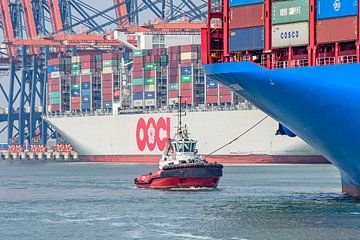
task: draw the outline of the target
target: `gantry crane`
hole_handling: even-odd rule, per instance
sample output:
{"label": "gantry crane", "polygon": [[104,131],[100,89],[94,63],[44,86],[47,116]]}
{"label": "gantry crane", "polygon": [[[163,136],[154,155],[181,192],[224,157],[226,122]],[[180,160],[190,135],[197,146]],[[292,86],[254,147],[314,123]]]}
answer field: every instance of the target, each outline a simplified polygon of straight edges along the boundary
{"label": "gantry crane", "polygon": [[[7,105],[0,113],[0,122],[7,122],[7,126],[0,130],[0,134],[7,132],[8,143],[20,150],[26,141],[30,144],[45,144],[49,137],[53,137],[57,133],[49,127],[42,117],[46,114],[46,107],[47,61],[53,53],[48,50],[54,48],[60,56],[70,49],[74,55],[76,47],[96,48],[101,47],[121,47],[122,43],[113,38],[112,34],[106,33],[106,27],[112,26],[112,28],[127,29],[131,32],[133,26],[139,24],[139,13],[150,11],[154,17],[159,18],[166,25],[142,28],[152,31],[179,31],[181,26],[168,26],[168,22],[180,19],[199,20],[204,20],[206,16],[207,1],[201,0],[196,0],[200,2],[195,4],[185,0],[175,2],[171,0],[148,0],[144,1],[132,0],[114,0],[112,5],[102,11],[81,0],[0,0],[0,16],[1,24],[4,34],[4,41],[7,45],[7,58],[0,57],[0,63],[9,63],[9,87],[7,91],[0,81],[0,92],[7,101]],[[79,27],[86,27],[85,33],[79,34]],[[110,12],[115,10],[116,16],[112,17]],[[197,28],[188,24],[188,29]]]}

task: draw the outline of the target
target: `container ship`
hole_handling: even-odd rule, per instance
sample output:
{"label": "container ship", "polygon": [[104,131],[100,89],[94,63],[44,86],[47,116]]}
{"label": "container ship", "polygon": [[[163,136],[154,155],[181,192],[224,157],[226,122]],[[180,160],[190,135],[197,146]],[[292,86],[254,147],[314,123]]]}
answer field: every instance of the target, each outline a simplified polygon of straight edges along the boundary
{"label": "container ship", "polygon": [[[277,121],[289,131],[303,139],[321,153],[339,169],[342,181],[343,193],[356,197],[360,197],[360,167],[358,145],[360,129],[358,123],[359,103],[359,83],[356,77],[360,70],[360,61],[359,6],[357,0],[342,1],[338,0],[296,0],[290,1],[226,0],[216,6],[211,4],[215,1],[209,1],[209,28],[203,30],[203,60],[205,72],[210,79],[218,81],[230,87]],[[221,28],[214,28],[210,23],[220,21]]]}
{"label": "container ship", "polygon": [[[57,145],[69,147],[60,151],[77,151],[81,161],[142,162],[157,162],[167,142],[168,137],[174,134],[176,123],[176,112],[179,96],[181,96],[182,105],[187,114],[183,121],[190,126],[189,131],[198,137],[200,154],[208,154],[235,138],[266,115],[241,98],[229,88],[205,77],[201,62],[201,45],[177,40],[183,36],[165,36],[162,45],[157,39],[150,49],[131,51],[126,49],[105,53],[95,53],[65,58],[54,58],[49,61],[48,78],[48,114],[46,119],[61,135],[62,142]],[[268,119],[234,143],[207,157],[209,161],[227,163],[322,163],[328,161],[300,139],[276,134],[280,125],[274,120]]]}
{"label": "container ship", "polygon": [[[249,104],[239,96],[242,86],[235,86],[219,77],[207,77],[202,68],[202,64],[229,62],[252,62],[268,69],[282,69],[353,63],[358,62],[360,55],[358,25],[359,9],[357,0],[346,1],[314,0],[266,1],[260,0],[228,0],[223,1],[209,1],[208,28],[202,29],[201,44],[192,38],[190,43],[183,39],[170,41],[166,35],[145,35],[147,39],[137,40],[145,45],[142,50],[130,51],[126,49],[105,53],[76,56],[66,59],[53,59],[49,71],[49,86],[48,120],[78,152],[84,161],[135,161],[152,162],[160,156],[161,148],[156,131],[157,124],[169,121],[171,126],[175,124],[171,112],[175,108],[179,94],[188,111],[188,121],[196,123],[211,131],[190,130],[206,142],[207,146],[199,146],[206,154],[231,140],[231,136],[239,134],[256,121],[262,113],[258,110],[243,108]],[[321,162],[327,161],[298,137],[292,138],[275,134],[279,129],[279,119],[273,120],[269,119],[242,139],[227,148],[221,150],[212,156],[216,161],[243,162],[281,162]],[[145,130],[154,135],[154,140],[147,142],[145,147],[138,143],[149,137]],[[222,125],[224,116],[229,117],[232,121]],[[138,124],[148,126],[138,132]],[[102,138],[101,144],[97,139]],[[220,127],[227,125],[227,129]]]}

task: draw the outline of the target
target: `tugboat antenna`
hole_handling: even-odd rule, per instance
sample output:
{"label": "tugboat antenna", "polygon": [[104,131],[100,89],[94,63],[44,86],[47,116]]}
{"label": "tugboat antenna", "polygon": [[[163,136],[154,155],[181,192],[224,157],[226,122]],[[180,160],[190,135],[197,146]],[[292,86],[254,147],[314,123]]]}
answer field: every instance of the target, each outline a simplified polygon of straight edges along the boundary
{"label": "tugboat antenna", "polygon": [[182,134],[182,121],[181,116],[182,118],[182,114],[181,110],[182,110],[181,106],[182,108],[181,103],[182,97],[180,94],[178,97],[178,105],[179,109],[178,120],[178,133],[181,134]]}

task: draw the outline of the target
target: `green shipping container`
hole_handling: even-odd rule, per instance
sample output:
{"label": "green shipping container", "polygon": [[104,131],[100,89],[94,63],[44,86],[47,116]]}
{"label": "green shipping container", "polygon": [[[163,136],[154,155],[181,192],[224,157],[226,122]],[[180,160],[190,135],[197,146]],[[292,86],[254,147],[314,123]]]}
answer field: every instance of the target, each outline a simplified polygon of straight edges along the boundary
{"label": "green shipping container", "polygon": [[104,60],[102,63],[103,67],[105,67],[118,66],[118,60]]}
{"label": "green shipping container", "polygon": [[147,50],[135,50],[133,53],[133,57],[140,57],[147,56],[147,52],[148,54]]}
{"label": "green shipping container", "polygon": [[75,90],[79,90],[80,88],[80,83],[73,83],[72,85],[72,89]]}
{"label": "green shipping container", "polygon": [[51,98],[51,104],[58,105],[60,104],[60,98]]}
{"label": "green shipping container", "polygon": [[309,0],[293,0],[289,1],[285,1],[273,2],[272,5],[272,23],[273,25],[277,24],[290,23],[295,22],[308,21],[309,19]]}
{"label": "green shipping container", "polygon": [[169,90],[178,90],[179,88],[179,84],[177,83],[169,83]]}
{"label": "green shipping container", "polygon": [[192,75],[181,75],[181,82],[191,82],[192,80]]}
{"label": "green shipping container", "polygon": [[143,85],[143,79],[141,78],[136,78],[138,79],[133,79],[133,85],[136,86]]}
{"label": "green shipping container", "polygon": [[81,74],[81,70],[73,70],[75,71],[71,71],[71,76],[80,76]]}
{"label": "green shipping container", "polygon": [[60,98],[60,92],[58,91],[53,91],[55,92],[51,92],[51,98]]}
{"label": "green shipping container", "polygon": [[81,69],[81,64],[79,63],[72,63],[71,66],[72,71],[73,70],[77,70]]}
{"label": "green shipping container", "polygon": [[163,63],[167,63],[168,61],[168,57],[166,56],[160,56],[160,62]]}
{"label": "green shipping container", "polygon": [[146,78],[144,79],[145,83],[145,85],[151,85],[155,84],[155,77],[150,77],[152,78]]}
{"label": "green shipping container", "polygon": [[145,63],[144,66],[144,70],[156,70],[154,69],[159,68],[160,65],[157,63]]}

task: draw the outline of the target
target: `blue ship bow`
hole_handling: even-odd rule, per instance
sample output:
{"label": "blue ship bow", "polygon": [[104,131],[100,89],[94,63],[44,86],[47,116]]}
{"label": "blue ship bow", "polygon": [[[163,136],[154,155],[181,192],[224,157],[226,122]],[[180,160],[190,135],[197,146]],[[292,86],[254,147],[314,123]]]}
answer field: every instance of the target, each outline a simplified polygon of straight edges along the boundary
{"label": "blue ship bow", "polygon": [[238,93],[246,98],[267,114],[284,125],[320,152],[331,162],[339,168],[342,180],[343,192],[354,196],[360,196],[360,79],[357,75],[360,71],[360,64],[351,64],[271,70],[268,70],[250,62],[239,62],[204,65],[205,71],[211,79],[217,80],[231,87]]}

